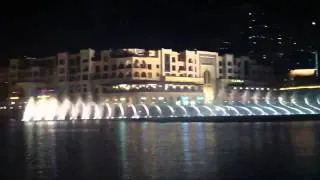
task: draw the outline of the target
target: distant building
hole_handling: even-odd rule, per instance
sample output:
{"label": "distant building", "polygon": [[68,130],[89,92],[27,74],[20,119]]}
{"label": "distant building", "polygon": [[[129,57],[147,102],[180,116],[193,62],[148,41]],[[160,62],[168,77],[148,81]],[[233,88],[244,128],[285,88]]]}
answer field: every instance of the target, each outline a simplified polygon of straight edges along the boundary
{"label": "distant building", "polygon": [[37,94],[37,90],[43,88],[47,88],[53,85],[54,81],[56,77],[55,69],[56,65],[56,56],[41,58],[21,57],[23,58],[10,59],[9,70],[9,80],[8,78],[9,86],[9,91],[10,96],[13,96],[12,93],[18,96],[32,96]]}
{"label": "distant building", "polygon": [[253,90],[251,91],[261,90],[266,92],[275,89],[275,79],[272,66],[258,64],[253,60],[246,56],[236,57],[232,54],[226,54],[219,57],[217,69],[217,89],[216,91],[219,95],[219,91],[223,91],[229,93],[234,90],[244,91],[247,90]]}
{"label": "distant building", "polygon": [[220,57],[217,52],[213,52],[196,50],[186,50],[179,52],[168,49],[149,50],[129,48],[129,49],[106,50],[98,51],[91,49],[83,49],[76,53],[63,52],[59,53],[55,56],[43,58],[28,58],[14,59],[10,60],[10,65],[9,72],[10,76],[9,81],[11,91],[18,92],[19,96],[38,96],[44,93],[54,92],[59,96],[67,95],[71,98],[86,97],[90,95],[97,100],[105,100],[116,103],[122,101],[132,103],[146,102],[151,103],[157,102],[186,104],[187,103],[212,103],[216,97],[219,89],[252,86],[259,86],[266,87],[272,78],[272,67],[259,65],[247,57],[239,57],[235,58],[233,54],[226,54]]}

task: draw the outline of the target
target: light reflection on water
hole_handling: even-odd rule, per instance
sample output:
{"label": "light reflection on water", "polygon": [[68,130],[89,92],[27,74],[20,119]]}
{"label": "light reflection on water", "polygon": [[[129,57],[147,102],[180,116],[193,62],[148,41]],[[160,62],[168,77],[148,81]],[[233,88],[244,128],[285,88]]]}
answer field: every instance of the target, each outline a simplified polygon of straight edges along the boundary
{"label": "light reflection on water", "polygon": [[[3,171],[7,179],[93,179],[203,179],[246,178],[250,177],[259,178],[264,177],[268,179],[278,177],[311,176],[318,175],[317,168],[319,164],[319,133],[320,127],[318,122],[257,123],[163,123],[115,121],[111,122],[89,121],[85,123],[72,123],[65,122],[26,124],[12,123],[2,127],[1,153],[4,157],[2,162],[5,168]],[[11,173],[13,169],[15,173]]]}

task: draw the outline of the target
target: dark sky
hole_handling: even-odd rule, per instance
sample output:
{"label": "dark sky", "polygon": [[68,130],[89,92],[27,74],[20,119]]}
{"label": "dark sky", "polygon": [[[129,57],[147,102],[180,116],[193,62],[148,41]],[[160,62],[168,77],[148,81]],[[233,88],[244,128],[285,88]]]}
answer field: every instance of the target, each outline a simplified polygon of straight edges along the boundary
{"label": "dark sky", "polygon": [[[215,39],[232,38],[236,31],[241,31],[234,27],[240,22],[238,14],[241,7],[246,7],[245,1],[225,1],[201,0],[193,1],[171,0],[127,1],[121,0],[113,1],[109,0],[85,1],[78,0],[73,2],[63,1],[27,1],[21,2],[13,1],[1,6],[0,17],[1,22],[0,37],[0,56],[2,64],[6,64],[8,58],[25,55],[38,56],[54,55],[58,51],[71,51],[89,47],[101,49],[105,48],[128,47],[155,48],[159,47],[182,48],[214,49],[214,43]],[[264,10],[272,22],[279,24],[282,28],[302,41],[307,42],[319,37],[319,27],[312,27],[310,22],[315,21],[320,25],[319,4],[315,1],[304,1],[300,3],[293,3],[274,1],[264,1],[252,3],[253,7],[259,7]]]}

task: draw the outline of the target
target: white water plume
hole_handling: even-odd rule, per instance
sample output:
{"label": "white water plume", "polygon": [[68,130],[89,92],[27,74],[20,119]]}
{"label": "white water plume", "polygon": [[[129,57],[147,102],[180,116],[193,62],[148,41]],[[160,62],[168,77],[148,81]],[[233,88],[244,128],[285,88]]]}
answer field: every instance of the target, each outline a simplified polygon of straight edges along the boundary
{"label": "white water plume", "polygon": [[[239,102],[230,102],[228,106],[199,104],[191,105],[175,105],[159,103],[160,104],[155,103],[150,105],[144,104],[135,104],[119,103],[111,104],[103,102],[95,102],[91,99],[83,100],[79,98],[73,101],[68,98],[64,98],[60,101],[54,97],[35,98],[31,97],[26,104],[23,114],[22,121],[63,120],[75,120],[80,119],[84,120],[93,119],[98,120],[102,119],[123,118],[138,118],[143,117],[147,118],[154,117],[172,117],[199,116],[237,116],[266,115],[283,115],[306,114],[315,114],[320,113],[320,98],[318,97],[311,104],[311,100],[306,97],[300,101],[298,101],[301,96],[293,96],[288,100],[292,103],[286,103],[283,96],[275,97],[269,92],[265,96],[265,102],[260,101],[261,97],[261,94],[257,92],[253,94],[252,101],[250,102],[250,91],[245,91],[242,96],[243,105]],[[235,90],[230,96],[231,100],[233,101],[237,98]],[[278,98],[278,102],[271,100]],[[283,94],[285,97],[286,93]]]}

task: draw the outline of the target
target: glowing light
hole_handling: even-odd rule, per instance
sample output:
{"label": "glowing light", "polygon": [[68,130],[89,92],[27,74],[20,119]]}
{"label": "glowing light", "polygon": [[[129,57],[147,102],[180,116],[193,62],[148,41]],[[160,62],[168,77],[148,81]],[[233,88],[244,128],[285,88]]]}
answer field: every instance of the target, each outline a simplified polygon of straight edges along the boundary
{"label": "glowing light", "polygon": [[313,86],[300,86],[292,87],[280,88],[281,91],[288,90],[292,90],[307,89],[316,89],[320,88],[320,85],[315,85]]}
{"label": "glowing light", "polygon": [[8,99],[13,100],[17,100],[21,98],[17,97],[11,97]]}
{"label": "glowing light", "polygon": [[313,76],[315,73],[316,69],[293,69],[295,70],[290,70],[289,74],[291,76],[289,77],[304,76]]}
{"label": "glowing light", "polygon": [[234,79],[229,80],[233,83],[243,83],[244,81],[245,80]]}
{"label": "glowing light", "polygon": [[39,95],[41,96],[37,96],[37,98],[42,99],[51,97],[48,95]]}

